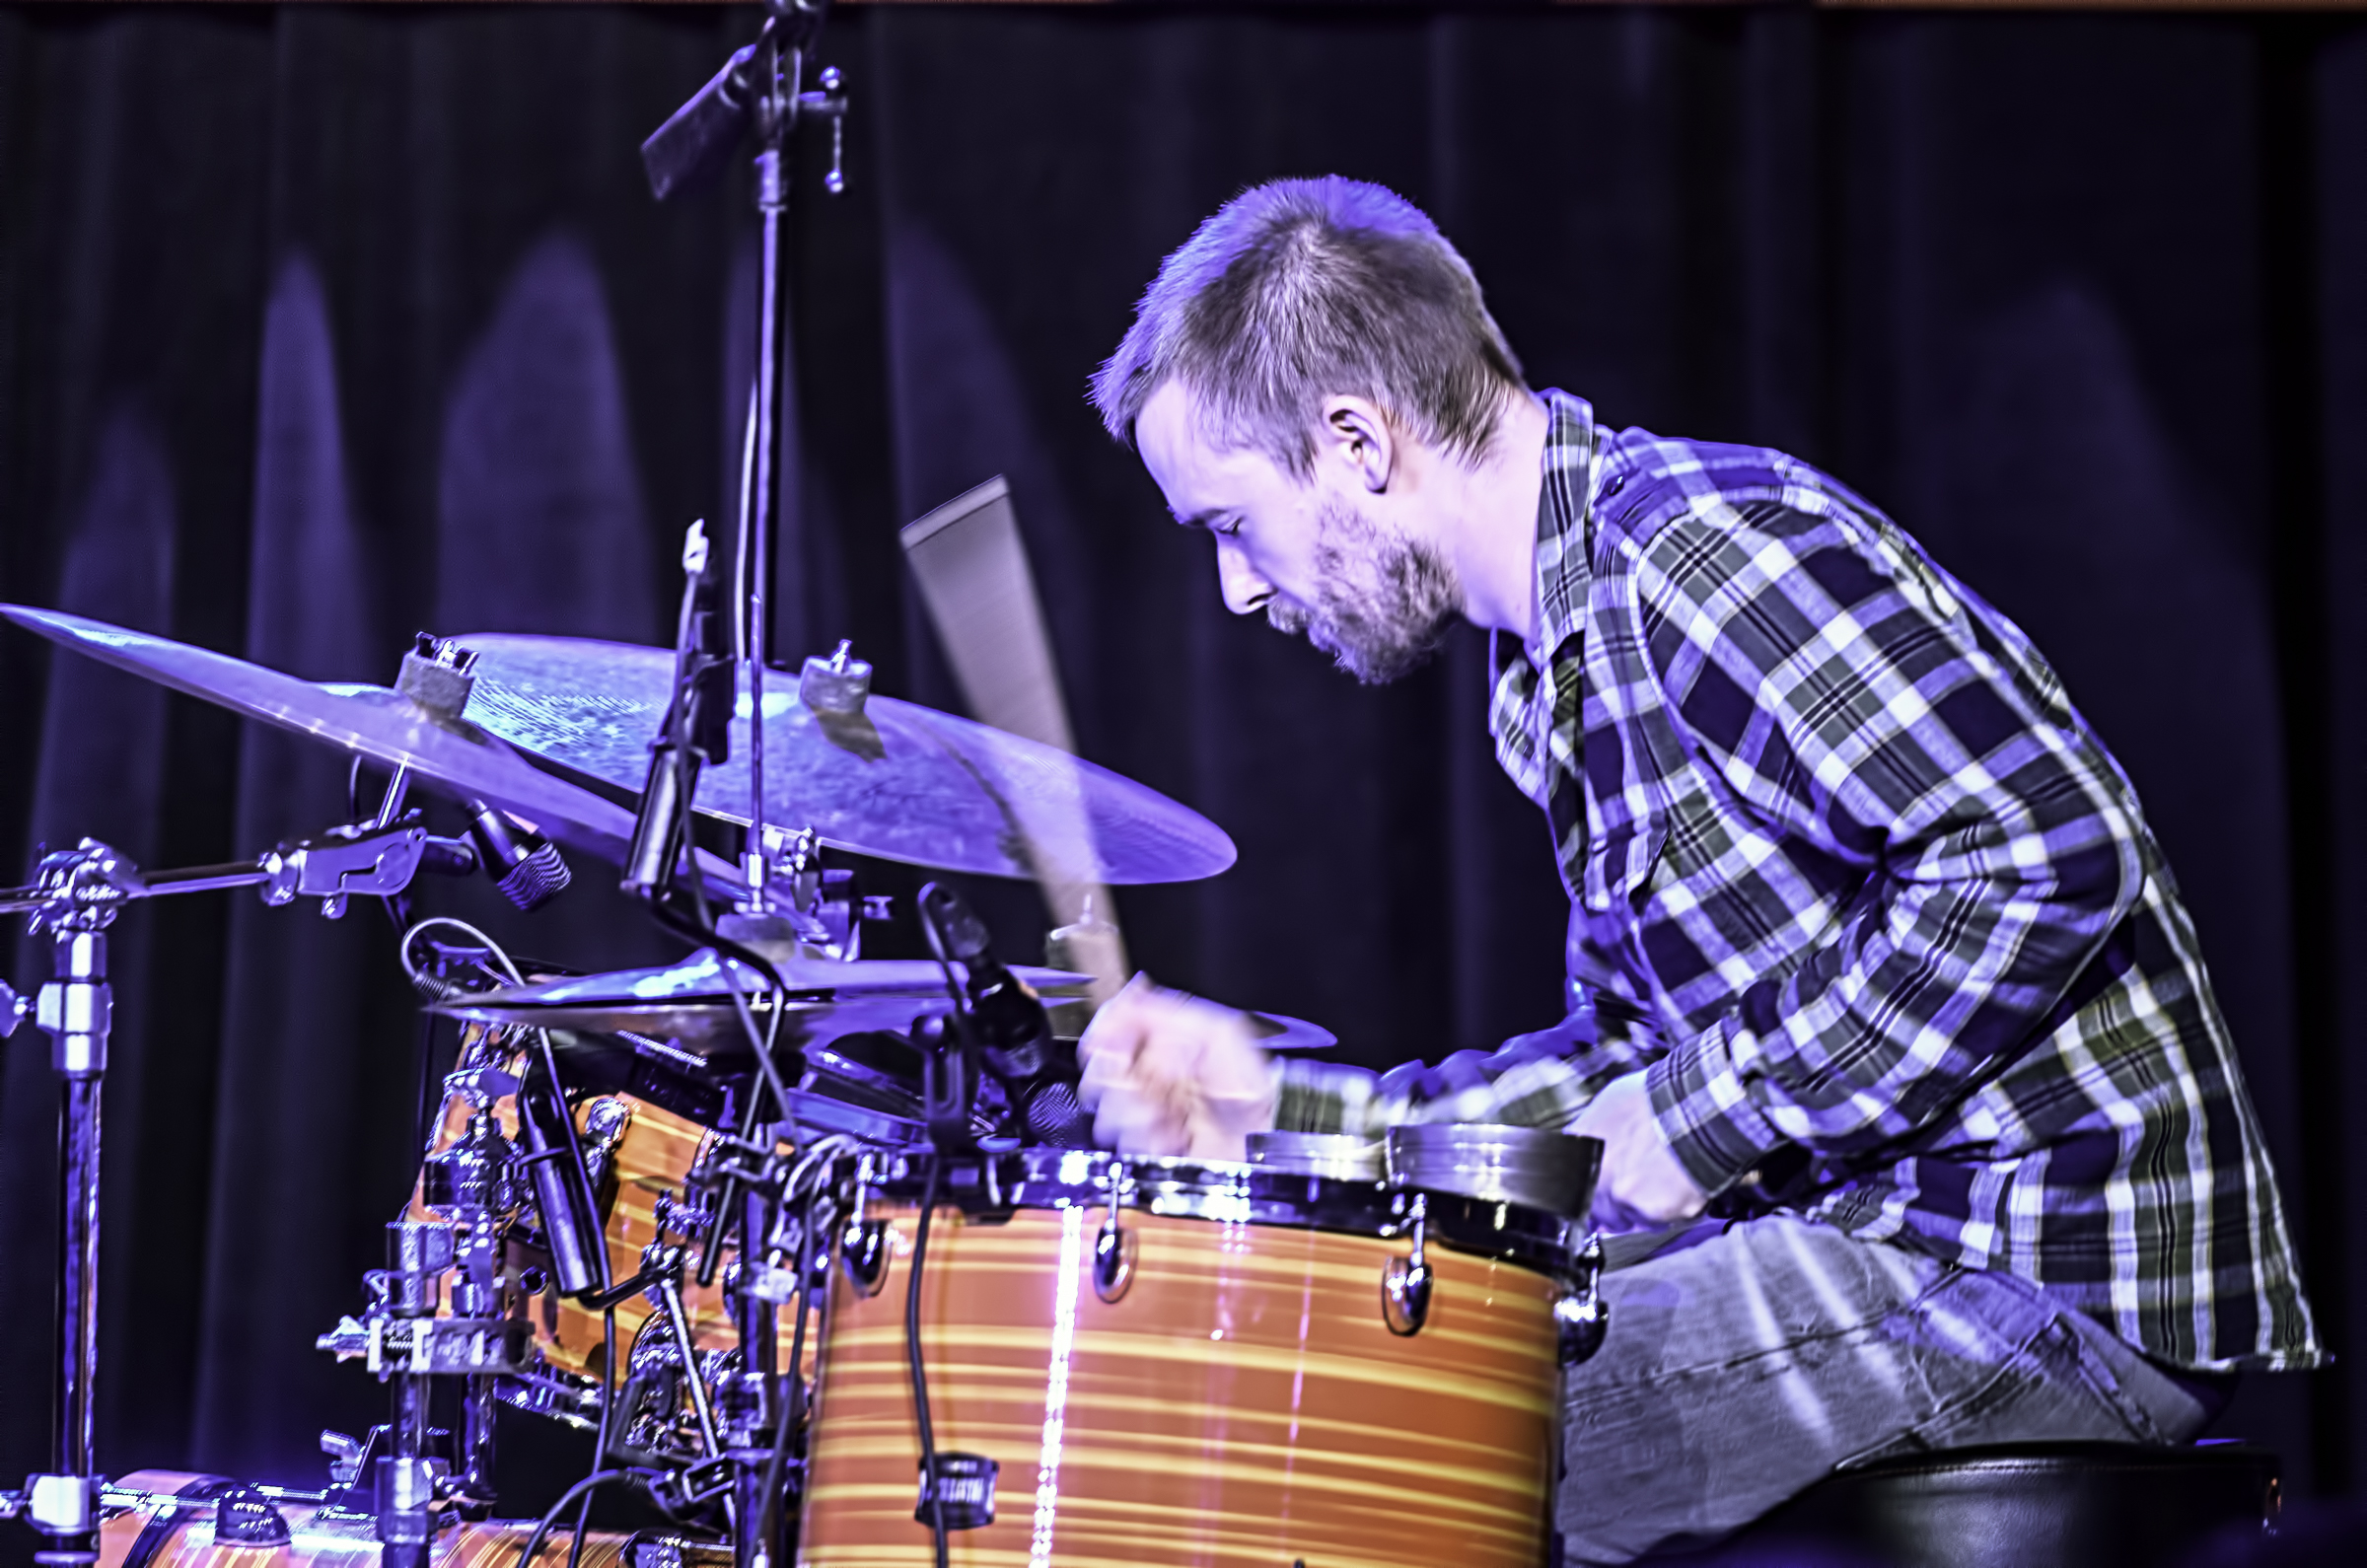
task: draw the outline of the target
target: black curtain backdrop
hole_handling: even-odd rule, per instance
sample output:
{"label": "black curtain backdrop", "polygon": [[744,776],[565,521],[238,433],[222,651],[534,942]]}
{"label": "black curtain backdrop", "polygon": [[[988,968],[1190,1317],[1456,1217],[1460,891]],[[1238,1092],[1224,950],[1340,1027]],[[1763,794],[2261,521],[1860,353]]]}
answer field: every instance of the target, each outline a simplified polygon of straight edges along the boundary
{"label": "black curtain backdrop", "polygon": [[[2367,1298],[2348,1261],[2366,1232],[2367,1019],[2344,984],[2367,937],[2367,621],[2351,609],[2367,584],[2367,31],[2307,17],[1817,14],[1802,10],[874,8],[840,11],[823,48],[853,90],[847,197],[823,196],[819,146],[801,155],[793,249],[796,421],[776,638],[797,653],[851,636],[887,693],[959,705],[897,560],[896,526],[996,471],[1011,477],[1086,754],[1203,810],[1237,837],[1240,865],[1212,882],[1119,895],[1136,956],[1176,985],[1322,1021],[1374,1065],[1484,1043],[1556,1017],[1562,904],[1542,821],[1496,773],[1483,731],[1481,638],[1394,689],[1361,690],[1304,646],[1223,613],[1205,544],[1167,525],[1155,489],[1081,400],[1160,256],[1245,182],[1333,170],[1389,183],[1425,206],[1469,254],[1536,384],[1579,391],[1613,423],[1788,448],[1859,486],[2038,638],[2135,778],[2186,888],[2265,1123],[2336,1371],[2250,1382],[2222,1428],[2278,1444],[2302,1491],[2357,1484]],[[682,526],[733,510],[754,260],[746,185],[661,208],[645,192],[636,144],[755,27],[748,9],[80,7],[0,10],[0,595],[144,627],[319,678],[390,679],[410,631],[519,630],[662,640]],[[379,1390],[311,1347],[358,1296],[407,1183],[416,1018],[374,910],[338,922],[224,893],[140,908],[116,926],[117,1033],[108,1086],[102,1446],[108,1466],[181,1465],[318,1485],[313,1433],[379,1419]],[[7,632],[0,634],[0,860],[91,833],[155,866],[225,860],[336,820],[345,784],[337,759]],[[41,1035],[9,1041],[0,1091],[0,1478],[40,1466],[47,1428],[53,1098]],[[428,889],[424,904],[485,920],[530,952],[591,968],[673,955],[588,866],[545,914],[508,917],[481,885]],[[521,1419],[515,1502],[538,1507],[575,1449]],[[988,900],[1007,955],[1035,958],[1043,921],[1032,891],[1002,887]],[[41,946],[11,938],[8,978],[37,984]]]}

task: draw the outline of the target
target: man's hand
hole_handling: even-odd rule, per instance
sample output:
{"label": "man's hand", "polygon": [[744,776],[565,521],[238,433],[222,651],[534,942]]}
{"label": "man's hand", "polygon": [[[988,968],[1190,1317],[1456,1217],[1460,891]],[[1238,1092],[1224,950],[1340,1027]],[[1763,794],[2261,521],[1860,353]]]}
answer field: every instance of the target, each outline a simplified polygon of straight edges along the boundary
{"label": "man's hand", "polygon": [[1246,1157],[1246,1135],[1272,1127],[1277,1096],[1275,1077],[1244,1014],[1154,985],[1139,974],[1096,1014],[1077,1047],[1084,1067],[1079,1099],[1095,1112],[1097,1141],[1128,1154],[1241,1161]]}
{"label": "man's hand", "polygon": [[1615,1079],[1602,1090],[1567,1130],[1572,1134],[1600,1138],[1605,1149],[1593,1206],[1593,1223],[1606,1232],[1641,1230],[1688,1218],[1701,1212],[1708,1199],[1678,1160],[1654,1117],[1642,1070]]}

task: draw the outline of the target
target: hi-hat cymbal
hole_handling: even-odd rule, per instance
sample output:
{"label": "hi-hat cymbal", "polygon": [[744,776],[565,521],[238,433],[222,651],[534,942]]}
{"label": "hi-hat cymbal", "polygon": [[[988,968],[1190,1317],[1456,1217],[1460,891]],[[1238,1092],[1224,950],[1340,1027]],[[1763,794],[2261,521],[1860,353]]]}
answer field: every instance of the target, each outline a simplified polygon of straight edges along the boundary
{"label": "hi-hat cymbal", "polygon": [[[856,715],[819,717],[800,702],[796,675],[767,671],[764,693],[764,817],[770,824],[813,828],[827,845],[916,865],[1011,877],[1036,877],[1024,824],[1055,808],[1081,808],[1085,843],[1068,851],[1094,863],[1069,870],[1110,885],[1166,882],[1214,876],[1236,859],[1231,839],[1205,818],[1148,788],[1054,748],[914,704],[873,694]],[[558,637],[482,634],[452,639],[477,655],[466,717],[518,747],[580,774],[636,792],[645,784],[650,744],[670,699],[675,655],[666,649]],[[742,669],[729,761],[704,770],[696,800],[698,811],[738,822],[749,820],[751,682]]]}
{"label": "hi-hat cymbal", "polygon": [[[511,813],[564,846],[621,865],[633,834],[633,817],[609,801],[535,767],[506,742],[472,723],[441,717],[404,694],[378,685],[312,682],[223,654],[80,616],[23,606],[0,605],[0,615],[64,647],[246,716],[393,766],[408,767],[418,779],[461,797],[481,798]],[[740,883],[725,862],[701,852],[708,885],[722,891],[736,891]]]}
{"label": "hi-hat cymbal", "polygon": [[[507,1026],[638,1034],[673,1040],[694,1051],[745,1043],[735,989],[760,1021],[769,1016],[768,982],[750,966],[703,948],[677,964],[567,977],[446,999],[429,1009],[444,1016]],[[950,1010],[943,969],[932,961],[789,959],[775,962],[791,992],[782,1003],[781,1039],[788,1043],[804,1043],[859,1033],[908,1031],[918,1020]],[[1011,972],[1040,993],[1081,991],[1090,977],[1060,970],[1016,965]]]}

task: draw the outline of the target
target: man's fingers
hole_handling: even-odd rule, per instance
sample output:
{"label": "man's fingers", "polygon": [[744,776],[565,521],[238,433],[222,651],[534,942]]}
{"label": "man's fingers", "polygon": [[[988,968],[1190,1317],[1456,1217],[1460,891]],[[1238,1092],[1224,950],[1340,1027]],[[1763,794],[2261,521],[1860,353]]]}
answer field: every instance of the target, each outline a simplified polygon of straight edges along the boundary
{"label": "man's fingers", "polygon": [[[1089,1111],[1098,1108],[1105,1096],[1127,1081],[1130,1061],[1113,1049],[1107,1049],[1083,1058],[1083,1069],[1077,1091],[1081,1105]],[[1084,1055],[1080,1041],[1080,1056]]]}
{"label": "man's fingers", "polygon": [[1099,1011],[1079,1043],[1081,1103],[1096,1113],[1096,1142],[1130,1154],[1239,1159],[1245,1131],[1270,1122],[1273,1082],[1267,1058],[1257,1045],[1243,1014],[1181,993],[1164,990],[1139,973]]}
{"label": "man's fingers", "polygon": [[1095,1120],[1096,1142],[1129,1155],[1164,1157],[1182,1154],[1188,1134],[1162,1099],[1142,1095],[1130,1087],[1106,1097]]}

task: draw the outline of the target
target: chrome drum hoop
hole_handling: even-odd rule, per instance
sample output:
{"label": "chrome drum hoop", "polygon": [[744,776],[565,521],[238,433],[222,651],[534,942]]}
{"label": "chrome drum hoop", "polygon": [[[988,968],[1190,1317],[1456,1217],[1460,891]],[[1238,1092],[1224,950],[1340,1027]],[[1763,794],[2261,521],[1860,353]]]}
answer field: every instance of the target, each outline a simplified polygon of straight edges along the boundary
{"label": "chrome drum hoop", "polygon": [[[1019,1209],[1105,1208],[1112,1204],[1113,1172],[1122,1170],[1118,1205],[1153,1215],[1328,1231],[1390,1240],[1407,1231],[1416,1191],[1383,1182],[1281,1173],[1264,1166],[1167,1158],[1132,1158],[1102,1151],[1034,1147],[954,1157],[939,1181],[940,1201],[981,1221]],[[1520,1204],[1422,1190],[1428,1241],[1466,1253],[1514,1262],[1560,1280],[1574,1277],[1588,1233],[1584,1224]],[[882,1175],[872,1189],[875,1196],[899,1205],[919,1202],[928,1149],[915,1144],[879,1157]]]}

